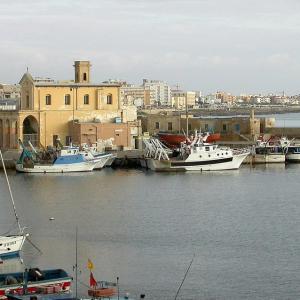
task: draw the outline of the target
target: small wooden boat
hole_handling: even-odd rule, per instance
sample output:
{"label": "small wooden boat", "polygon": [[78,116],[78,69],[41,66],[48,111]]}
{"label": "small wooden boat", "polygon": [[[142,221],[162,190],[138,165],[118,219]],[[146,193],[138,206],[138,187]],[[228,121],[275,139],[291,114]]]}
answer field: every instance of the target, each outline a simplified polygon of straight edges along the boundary
{"label": "small wooden boat", "polygon": [[72,278],[62,269],[40,270],[38,268],[30,269],[26,272],[8,273],[0,274],[0,299],[6,299],[6,294],[17,294],[22,295],[24,291],[24,285],[26,285],[26,289],[28,293],[36,293],[44,287],[51,287],[55,286],[62,291],[69,291],[70,289]]}

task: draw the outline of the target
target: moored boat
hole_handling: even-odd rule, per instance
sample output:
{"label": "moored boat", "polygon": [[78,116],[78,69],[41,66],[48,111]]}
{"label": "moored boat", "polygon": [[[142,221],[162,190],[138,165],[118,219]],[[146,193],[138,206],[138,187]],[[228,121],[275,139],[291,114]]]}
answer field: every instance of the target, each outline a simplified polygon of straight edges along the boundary
{"label": "moored boat", "polygon": [[293,143],[287,147],[286,154],[286,161],[288,162],[295,163],[299,163],[300,161],[300,144],[297,144]]}
{"label": "moored boat", "polygon": [[97,149],[97,146],[90,146],[86,144],[83,144],[82,147],[84,152],[87,153],[88,153],[88,159],[95,160],[99,161],[98,162],[95,167],[94,169],[101,169],[106,166],[111,166],[116,157],[116,156],[110,153],[103,152],[99,152]]}
{"label": "moored boat", "polygon": [[0,257],[3,258],[12,258],[10,257],[18,256],[21,250],[26,239],[27,235],[21,232],[20,233],[19,235],[4,236],[0,236]]}
{"label": "moored boat", "polygon": [[169,155],[167,151],[157,139],[143,140],[146,145],[145,158],[142,164],[155,171],[214,171],[238,169],[245,158],[249,155],[250,151],[247,149],[243,149],[235,150],[228,147],[220,147],[217,145],[204,142],[202,135],[196,134],[193,140],[190,144],[184,143],[178,151],[174,151],[173,155]]}
{"label": "moored boat", "polygon": [[285,163],[286,159],[286,150],[290,142],[290,141],[285,138],[282,138],[272,137],[266,140],[264,140],[262,136],[256,142],[252,152],[252,163]]}
{"label": "moored boat", "polygon": [[51,154],[47,153],[48,155],[47,159],[43,159],[39,157],[38,159],[34,159],[32,153],[24,147],[21,155],[16,164],[16,169],[18,172],[29,173],[56,173],[79,172],[92,171],[95,167],[99,161],[99,160],[90,159],[86,158],[86,155],[78,152],[77,148],[71,148],[61,149],[58,153],[55,152]]}
{"label": "moored boat", "polygon": [[30,293],[36,293],[42,288],[46,286],[51,287],[56,286],[62,291],[69,291],[70,289],[72,278],[62,269],[40,270],[38,268],[34,268],[24,272],[8,273],[0,274],[0,299],[5,299],[7,294],[17,294],[22,295],[24,291],[24,283],[26,286],[26,290]]}

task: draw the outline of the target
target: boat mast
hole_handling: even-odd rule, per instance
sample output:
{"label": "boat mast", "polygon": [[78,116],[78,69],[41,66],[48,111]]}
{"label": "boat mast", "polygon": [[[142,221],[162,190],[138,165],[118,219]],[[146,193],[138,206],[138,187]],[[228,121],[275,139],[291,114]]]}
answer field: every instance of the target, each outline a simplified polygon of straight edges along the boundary
{"label": "boat mast", "polygon": [[76,243],[75,252],[75,257],[76,255],[75,260],[75,299],[78,299],[77,294],[78,296],[78,283],[77,285],[78,281],[78,228],[76,225],[76,234],[75,245]]}
{"label": "boat mast", "polygon": [[195,254],[194,254],[190,263],[186,271],[182,281],[179,287],[175,296],[174,300],[176,300],[181,289],[185,280],[190,269],[192,265],[194,260]]}
{"label": "boat mast", "polygon": [[189,133],[188,118],[188,110],[187,99],[187,95],[186,93],[185,100],[186,114],[186,133],[188,139]]}
{"label": "boat mast", "polygon": [[6,169],[3,158],[2,151],[0,150],[1,161],[2,163],[3,168],[5,175],[6,180],[9,191],[12,204],[15,216],[19,230],[20,233],[22,233],[22,230],[20,224],[18,215],[16,209],[14,200],[11,189],[7,174]]}

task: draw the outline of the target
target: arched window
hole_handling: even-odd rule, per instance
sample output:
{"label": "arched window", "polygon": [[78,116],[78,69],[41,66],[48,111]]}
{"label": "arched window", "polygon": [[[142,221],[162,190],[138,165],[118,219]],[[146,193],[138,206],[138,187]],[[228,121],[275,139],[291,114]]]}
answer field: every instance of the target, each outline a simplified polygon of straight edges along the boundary
{"label": "arched window", "polygon": [[65,105],[70,105],[71,103],[71,98],[70,94],[66,94],[65,97]]}
{"label": "arched window", "polygon": [[112,94],[108,94],[107,97],[107,104],[112,104]]}
{"label": "arched window", "polygon": [[85,95],[84,96],[84,104],[87,105],[89,104],[89,95],[87,94]]}
{"label": "arched window", "polygon": [[51,96],[52,95],[48,94],[46,96],[46,105],[51,105]]}

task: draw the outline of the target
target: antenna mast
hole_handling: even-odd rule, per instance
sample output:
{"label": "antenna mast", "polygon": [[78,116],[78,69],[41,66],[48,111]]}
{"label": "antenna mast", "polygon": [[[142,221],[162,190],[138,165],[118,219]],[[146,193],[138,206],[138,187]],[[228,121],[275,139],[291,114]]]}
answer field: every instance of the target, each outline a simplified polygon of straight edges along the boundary
{"label": "antenna mast", "polygon": [[195,256],[195,254],[194,254],[190,263],[187,270],[186,271],[182,281],[179,287],[175,296],[174,300],[176,300],[179,293],[181,289],[181,286],[182,288],[184,282],[191,267]]}
{"label": "antenna mast", "polygon": [[22,233],[22,231],[16,209],[14,200],[11,189],[7,174],[6,169],[3,158],[2,151],[0,150],[1,161],[3,166],[3,168],[5,175],[6,180],[9,191],[12,204],[15,216],[19,230],[20,233]]}

